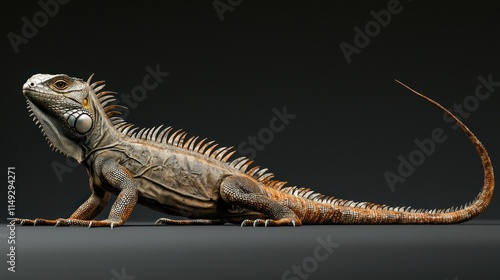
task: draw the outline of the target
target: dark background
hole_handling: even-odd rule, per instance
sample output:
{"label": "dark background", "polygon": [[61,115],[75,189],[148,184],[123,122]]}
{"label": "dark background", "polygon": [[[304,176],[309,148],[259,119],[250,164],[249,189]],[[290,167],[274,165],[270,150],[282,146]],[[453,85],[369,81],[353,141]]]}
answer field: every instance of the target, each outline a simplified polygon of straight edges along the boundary
{"label": "dark background", "polygon": [[[216,140],[223,146],[236,146],[269,125],[274,108],[281,110],[285,105],[288,112],[297,116],[255,157],[257,165],[267,167],[281,180],[341,198],[417,208],[445,208],[470,202],[480,190],[483,180],[482,168],[476,152],[464,134],[443,121],[441,112],[395,83],[394,79],[400,80],[450,108],[474,94],[480,76],[500,82],[500,22],[498,18],[498,3],[485,1],[401,1],[402,12],[392,15],[390,22],[348,63],[338,45],[342,42],[354,45],[355,26],[362,28],[374,18],[369,11],[387,9],[387,1],[246,1],[224,13],[221,21],[211,1],[128,2],[122,1],[72,1],[59,7],[59,11],[15,52],[7,36],[9,31],[22,36],[23,16],[32,22],[33,15],[43,9],[34,1],[7,1],[2,7],[2,79],[3,167],[16,166],[16,217],[68,217],[90,195],[84,167],[70,167],[60,181],[53,170],[54,164],[68,165],[64,156],[51,151],[39,130],[29,118],[21,88],[30,76],[37,73],[63,73],[85,79],[95,72],[95,80],[106,80],[108,90],[128,95],[134,87],[142,84],[147,66],[171,73],[130,112],[126,119],[140,127],[167,125],[186,130],[190,134]],[[500,119],[498,89],[464,120],[487,148],[496,168],[500,159],[498,123]],[[382,175],[387,171],[397,173],[400,155],[406,158],[417,148],[414,141],[429,138],[434,128],[443,128],[448,138],[402,183],[397,183],[393,192]],[[129,221],[150,224],[163,215],[138,205]],[[500,220],[500,203],[497,195],[478,220]],[[109,207],[98,217],[106,218]]]}
{"label": "dark background", "polygon": [[[82,166],[72,168],[58,179],[53,168],[54,161],[69,167],[63,155],[51,151],[39,130],[30,120],[21,91],[22,84],[34,73],[64,73],[85,79],[94,72],[96,80],[107,80],[107,89],[129,95],[134,87],[141,84],[149,66],[171,74],[131,110],[126,120],[140,127],[148,127],[163,124],[186,130],[190,134],[217,140],[221,145],[236,146],[269,125],[275,108],[281,111],[283,107],[296,116],[255,158],[257,165],[269,167],[278,179],[342,198],[402,206],[442,208],[463,204],[473,199],[483,183],[482,168],[475,150],[461,131],[453,130],[442,118],[442,113],[395,83],[393,79],[399,79],[450,108],[474,93],[480,75],[500,82],[500,22],[494,6],[469,2],[426,3],[401,1],[402,11],[358,54],[353,54],[348,64],[338,45],[343,41],[353,45],[354,29],[374,20],[369,11],[387,9],[388,1],[340,3],[314,2],[242,2],[220,20],[211,1],[182,2],[157,4],[146,1],[134,5],[123,2],[93,2],[73,1],[61,6],[59,12],[15,53],[7,38],[3,42],[4,99],[2,111],[4,123],[3,166],[15,166],[17,173],[17,215],[24,217],[66,217],[89,196],[87,176]],[[495,165],[499,156],[497,123],[500,119],[498,89],[464,120],[486,146]],[[397,173],[400,155],[406,158],[417,147],[413,140],[429,138],[434,128],[442,128],[448,137],[403,183],[396,183],[393,193],[383,175],[387,171]],[[21,34],[22,16],[30,18],[41,9],[36,2],[16,1],[16,5],[8,2],[4,35],[10,32]],[[130,218],[135,221],[153,221],[162,215],[139,206]],[[497,198],[479,219],[500,219],[500,207]]]}

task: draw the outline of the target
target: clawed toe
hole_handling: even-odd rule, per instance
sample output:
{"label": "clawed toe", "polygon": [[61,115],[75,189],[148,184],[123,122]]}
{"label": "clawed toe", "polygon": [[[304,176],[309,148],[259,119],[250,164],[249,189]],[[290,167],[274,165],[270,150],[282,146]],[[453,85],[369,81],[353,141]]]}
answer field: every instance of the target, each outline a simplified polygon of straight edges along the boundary
{"label": "clawed toe", "polygon": [[273,226],[300,226],[302,221],[298,220],[291,219],[285,218],[282,219],[277,220],[269,219],[265,219],[245,220],[241,223],[241,227],[251,226],[255,227],[259,227],[264,226],[264,227]]}
{"label": "clawed toe", "polygon": [[17,219],[13,222],[22,226],[32,225],[35,226],[48,225],[52,225],[56,227],[65,226],[69,226],[73,225],[77,226],[98,227],[109,227],[113,229],[114,227],[121,226],[123,222],[116,220],[109,220],[111,219],[101,221],[91,220],[67,219],[61,218],[54,220],[50,220],[39,218],[33,220],[27,219]]}
{"label": "clawed toe", "polygon": [[263,226],[266,227],[270,225],[272,220],[268,219],[257,219],[253,220],[245,220],[241,223],[241,227],[251,226],[255,227],[259,227]]}
{"label": "clawed toe", "polygon": [[172,219],[164,218],[159,218],[155,223],[155,225],[167,225],[172,223]]}

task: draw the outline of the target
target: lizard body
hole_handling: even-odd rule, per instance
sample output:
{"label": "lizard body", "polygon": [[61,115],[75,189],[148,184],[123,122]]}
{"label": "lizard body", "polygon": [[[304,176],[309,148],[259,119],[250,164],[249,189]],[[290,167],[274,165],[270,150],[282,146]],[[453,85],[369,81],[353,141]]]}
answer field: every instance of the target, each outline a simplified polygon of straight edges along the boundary
{"label": "lizard body", "polygon": [[[159,219],[155,224],[208,224],[239,223],[243,226],[265,226],[315,224],[428,224],[456,223],[468,220],[482,213],[491,200],[494,187],[494,177],[491,162],[486,150],[473,133],[450,112],[436,102],[405,86],[411,91],[439,108],[455,120],[468,136],[480,155],[484,170],[484,187],[475,200],[461,207],[434,210],[414,209],[407,207],[394,207],[365,202],[354,202],[323,195],[306,188],[286,186],[286,182],[273,179],[273,174],[256,166],[251,167],[252,161],[244,157],[230,160],[234,152],[231,148],[219,147],[212,141],[190,137],[183,131],[159,127],[140,130],[117,116],[119,105],[114,104],[113,92],[101,91],[104,86],[104,81],[90,83],[92,76],[86,81],[61,74],[56,75],[38,74],[30,78],[23,87],[23,94],[27,99],[28,107],[47,138],[50,146],[75,159],[88,170],[92,195],[67,219],[17,219],[16,223],[28,225],[45,225],[116,226],[123,225],[137,203],[167,214],[187,217],[191,220]],[[106,220],[94,220],[110,199],[111,194],[118,195]]]}

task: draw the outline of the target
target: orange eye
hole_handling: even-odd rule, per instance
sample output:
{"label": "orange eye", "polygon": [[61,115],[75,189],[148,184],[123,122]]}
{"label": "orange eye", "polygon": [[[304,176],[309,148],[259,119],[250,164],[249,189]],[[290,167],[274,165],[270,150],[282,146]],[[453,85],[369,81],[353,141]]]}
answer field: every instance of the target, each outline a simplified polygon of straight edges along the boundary
{"label": "orange eye", "polygon": [[84,98],[82,102],[83,106],[85,106],[85,107],[89,105],[89,100],[87,96],[86,98]]}

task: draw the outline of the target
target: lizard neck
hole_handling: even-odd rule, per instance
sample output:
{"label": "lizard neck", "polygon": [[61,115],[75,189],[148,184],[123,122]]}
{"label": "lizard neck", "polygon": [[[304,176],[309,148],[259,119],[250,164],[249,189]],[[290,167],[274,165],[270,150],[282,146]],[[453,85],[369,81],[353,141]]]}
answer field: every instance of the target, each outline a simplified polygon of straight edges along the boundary
{"label": "lizard neck", "polygon": [[79,162],[85,161],[90,155],[97,151],[113,147],[119,144],[120,140],[120,133],[116,129],[109,119],[104,111],[100,108],[98,108],[96,114],[94,126],[93,131],[81,144],[83,151],[83,155]]}

